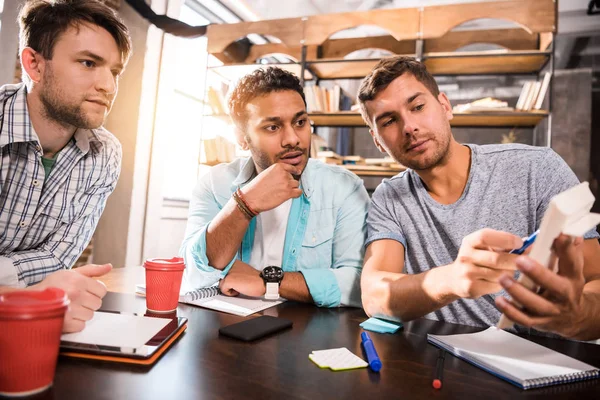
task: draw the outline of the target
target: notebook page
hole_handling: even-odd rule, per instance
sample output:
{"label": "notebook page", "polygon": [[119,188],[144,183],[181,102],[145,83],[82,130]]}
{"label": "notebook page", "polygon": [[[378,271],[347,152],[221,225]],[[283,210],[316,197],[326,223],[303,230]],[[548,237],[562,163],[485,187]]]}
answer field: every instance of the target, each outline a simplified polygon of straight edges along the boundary
{"label": "notebook page", "polygon": [[185,301],[183,303],[195,305],[241,316],[247,316],[282,303],[284,300],[271,301],[258,298],[252,298],[240,295],[241,296],[231,297],[222,295],[218,295],[211,298],[192,301]]}
{"label": "notebook page", "polygon": [[597,368],[512,334],[495,327],[491,327],[484,331],[472,334],[450,335],[427,335],[455,354],[475,361],[503,376],[512,377],[514,381],[522,382],[526,380],[563,375],[595,370]]}
{"label": "notebook page", "polygon": [[[190,300],[184,297],[186,292],[181,291],[179,301],[181,303],[194,305],[244,317],[280,304],[286,300],[282,298],[275,301],[249,297],[242,295],[232,297],[220,295],[194,300]],[[144,284],[136,284],[136,293],[145,296],[146,288]]]}

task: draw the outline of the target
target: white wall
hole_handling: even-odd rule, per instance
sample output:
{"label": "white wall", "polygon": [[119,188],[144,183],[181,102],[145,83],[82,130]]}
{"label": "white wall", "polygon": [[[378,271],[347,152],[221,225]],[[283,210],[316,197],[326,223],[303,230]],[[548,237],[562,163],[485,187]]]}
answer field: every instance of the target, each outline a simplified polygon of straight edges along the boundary
{"label": "white wall", "polygon": [[[162,32],[150,27],[149,23],[136,13],[130,6],[123,2],[118,13],[129,28],[133,43],[133,53],[126,70],[120,82],[119,92],[112,111],[107,120],[105,127],[119,138],[123,148],[122,170],[116,189],[108,199],[106,207],[95,232],[93,262],[98,263],[111,263],[116,267],[140,264],[148,183],[148,172],[153,131],[153,119],[162,44]],[[154,0],[151,5],[158,13],[164,13],[166,0]]]}

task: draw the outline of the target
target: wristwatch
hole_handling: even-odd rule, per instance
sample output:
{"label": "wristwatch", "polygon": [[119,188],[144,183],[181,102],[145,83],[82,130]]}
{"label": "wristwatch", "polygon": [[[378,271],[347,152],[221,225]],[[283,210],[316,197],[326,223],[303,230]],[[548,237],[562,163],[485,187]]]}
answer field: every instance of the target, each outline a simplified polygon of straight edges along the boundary
{"label": "wristwatch", "polygon": [[260,276],[265,283],[266,291],[265,295],[265,299],[271,300],[275,300],[279,299],[279,286],[282,280],[284,275],[283,271],[280,267],[274,266],[267,266],[261,271]]}

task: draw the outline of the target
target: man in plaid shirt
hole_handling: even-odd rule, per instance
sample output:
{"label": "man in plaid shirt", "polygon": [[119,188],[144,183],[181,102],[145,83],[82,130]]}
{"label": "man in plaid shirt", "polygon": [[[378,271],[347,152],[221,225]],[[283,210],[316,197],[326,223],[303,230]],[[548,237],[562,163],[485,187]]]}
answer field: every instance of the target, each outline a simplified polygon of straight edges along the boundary
{"label": "man in plaid shirt", "polygon": [[80,331],[99,307],[107,289],[94,278],[110,272],[111,265],[88,265],[74,270],[70,270],[89,242],[108,197],[115,187],[119,175],[122,152],[118,140],[102,126],[116,96],[119,78],[130,55],[131,43],[128,30],[110,8],[94,0],[29,0],[20,12],[20,53],[24,83],[0,87],[0,292],[27,287],[37,288],[58,287],[66,291],[71,301],[64,325],[64,331]]}

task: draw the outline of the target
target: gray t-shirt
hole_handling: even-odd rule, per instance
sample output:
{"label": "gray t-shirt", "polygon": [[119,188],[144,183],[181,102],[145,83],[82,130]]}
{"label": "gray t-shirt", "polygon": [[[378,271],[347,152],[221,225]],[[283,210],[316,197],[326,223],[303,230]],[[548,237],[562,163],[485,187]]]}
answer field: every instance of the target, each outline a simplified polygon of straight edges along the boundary
{"label": "gray t-shirt", "polygon": [[[463,193],[455,203],[448,205],[439,204],[429,195],[417,173],[410,169],[380,184],[373,195],[368,215],[368,237],[365,246],[377,240],[392,239],[402,243],[405,249],[405,259],[404,274],[416,274],[451,263],[456,259],[463,237],[484,227],[509,232],[521,237],[528,236],[538,229],[547,206],[553,196],[579,183],[577,177],[563,160],[550,148],[514,144],[506,145],[469,145],[471,152],[471,166],[468,179]],[[494,297],[505,293],[501,292],[476,299],[459,299],[436,311],[426,315],[426,318],[461,324],[480,326],[491,326],[497,323],[501,314],[494,304]],[[585,239],[600,237],[595,229],[585,235]]]}

